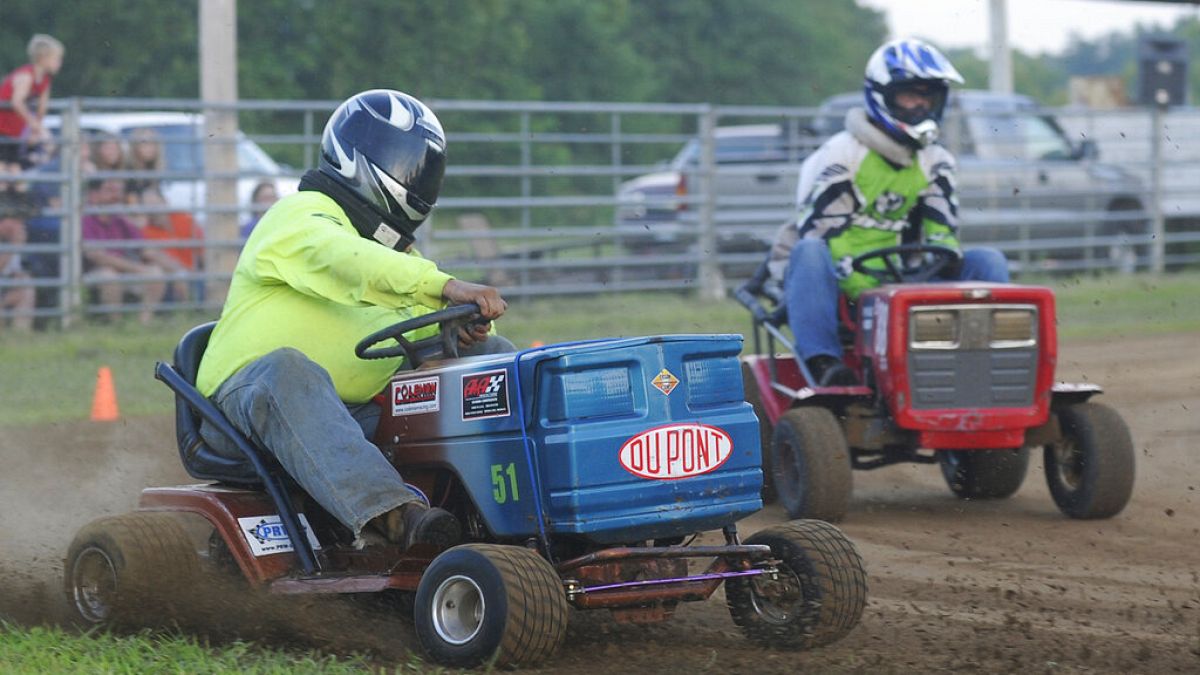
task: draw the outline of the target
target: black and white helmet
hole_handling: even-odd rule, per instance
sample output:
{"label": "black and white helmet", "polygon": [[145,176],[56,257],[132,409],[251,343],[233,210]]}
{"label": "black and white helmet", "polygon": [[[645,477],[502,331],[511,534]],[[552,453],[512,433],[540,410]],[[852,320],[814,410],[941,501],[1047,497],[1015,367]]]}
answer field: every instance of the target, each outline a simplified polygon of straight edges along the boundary
{"label": "black and white helmet", "polygon": [[414,232],[428,216],[436,203],[445,171],[446,141],[440,122],[431,110],[416,98],[396,90],[376,89],[353,95],[335,110],[324,129],[318,170],[351,192],[368,210],[376,222],[355,222],[355,226],[364,237],[373,239],[390,248],[402,250],[414,241]]}

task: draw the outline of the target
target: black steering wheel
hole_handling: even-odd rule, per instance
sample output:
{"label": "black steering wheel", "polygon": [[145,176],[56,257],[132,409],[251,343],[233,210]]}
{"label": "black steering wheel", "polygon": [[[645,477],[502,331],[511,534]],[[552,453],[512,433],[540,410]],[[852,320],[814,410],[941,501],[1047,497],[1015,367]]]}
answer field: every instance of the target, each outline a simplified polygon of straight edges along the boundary
{"label": "black steering wheel", "polygon": [[[360,358],[369,360],[391,358],[402,356],[406,358],[410,365],[414,368],[429,360],[440,358],[458,358],[458,330],[469,324],[483,324],[489,321],[481,316],[478,304],[470,304],[456,305],[397,323],[375,332],[362,339],[355,347],[355,354]],[[440,324],[439,334],[415,341],[408,340],[403,334],[435,324]],[[395,340],[398,344],[389,346],[379,346],[383,341]]]}
{"label": "black steering wheel", "polygon": [[[936,276],[949,266],[961,262],[963,256],[959,250],[936,244],[919,244],[915,243],[882,248],[864,253],[854,258],[851,263],[854,271],[869,275],[884,282],[909,283],[917,283],[927,281]],[[864,263],[877,259],[883,260],[886,269],[867,268]]]}

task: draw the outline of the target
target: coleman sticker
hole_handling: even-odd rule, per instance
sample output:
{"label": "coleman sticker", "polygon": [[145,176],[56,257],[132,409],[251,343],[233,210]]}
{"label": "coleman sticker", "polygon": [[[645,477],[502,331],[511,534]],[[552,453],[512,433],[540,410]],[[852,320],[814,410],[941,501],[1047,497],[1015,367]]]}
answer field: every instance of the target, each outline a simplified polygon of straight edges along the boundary
{"label": "coleman sticker", "polygon": [[507,382],[507,371],[499,370],[462,376],[462,416],[464,420],[509,416],[510,412]]}
{"label": "coleman sticker", "polygon": [[652,385],[666,395],[670,395],[679,383],[679,380],[665,368],[651,380]]}
{"label": "coleman sticker", "polygon": [[[278,515],[239,517],[238,522],[239,528],[243,533],[251,549],[252,554],[256,557],[293,551],[293,547]],[[320,544],[313,533],[304,514],[298,514],[301,524],[313,549],[321,549]]]}
{"label": "coleman sticker", "polygon": [[396,381],[392,383],[392,415],[438,412],[440,408],[439,378],[435,376],[430,378],[415,379]]}
{"label": "coleman sticker", "polygon": [[687,423],[662,426],[645,431],[627,440],[620,449],[619,460],[623,468],[634,475],[649,479],[679,479],[703,474],[715,470],[729,458],[732,452],[732,440],[724,430],[714,426]]}

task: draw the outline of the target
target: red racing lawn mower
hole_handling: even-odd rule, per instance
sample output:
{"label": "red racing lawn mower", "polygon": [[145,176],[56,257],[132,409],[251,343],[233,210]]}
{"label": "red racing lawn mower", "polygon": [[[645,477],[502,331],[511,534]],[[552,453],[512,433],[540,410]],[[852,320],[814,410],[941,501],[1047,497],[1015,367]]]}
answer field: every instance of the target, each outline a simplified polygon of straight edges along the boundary
{"label": "red racing lawn mower", "polygon": [[925,244],[908,244],[869,252],[852,261],[855,271],[876,275],[884,284],[861,294],[856,304],[840,298],[840,325],[845,365],[857,373],[861,386],[820,387],[782,329],[788,323],[783,298],[769,289],[765,264],[736,294],[753,315],[755,355],[743,357],[744,388],[762,423],[766,499],[777,498],[792,518],[841,519],[846,514],[852,490],[852,469],[867,470],[903,462],[938,463],[951,492],[964,499],[1004,499],[1015,493],[1025,479],[1031,448],[1042,447],[1047,483],[1058,509],[1072,518],[1093,519],[1113,517],[1127,505],[1133,487],[1135,455],[1129,429],[1116,411],[1091,399],[1102,391],[1097,385],[1054,382],[1057,354],[1054,293],[1045,287],[973,282],[929,282],[947,265],[962,259],[956,250]]}

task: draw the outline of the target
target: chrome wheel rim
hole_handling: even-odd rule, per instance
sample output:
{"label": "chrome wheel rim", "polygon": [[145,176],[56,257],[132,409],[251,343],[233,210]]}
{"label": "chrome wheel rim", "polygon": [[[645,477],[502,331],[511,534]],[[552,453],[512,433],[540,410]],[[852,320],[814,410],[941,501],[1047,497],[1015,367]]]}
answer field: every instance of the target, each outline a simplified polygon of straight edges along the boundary
{"label": "chrome wheel rim", "polygon": [[93,623],[102,623],[110,617],[117,598],[117,574],[114,563],[108,554],[98,547],[92,546],[85,549],[76,557],[72,578],[73,599],[78,613],[86,620]]}
{"label": "chrome wheel rim", "polygon": [[433,626],[440,639],[454,645],[462,645],[476,637],[482,627],[485,610],[485,601],[479,585],[467,576],[455,575],[444,580],[435,591],[432,600],[433,608]]}
{"label": "chrome wheel rim", "polygon": [[766,622],[776,625],[786,624],[793,619],[796,607],[803,599],[802,585],[797,575],[785,566],[781,565],[778,569],[778,579],[771,579],[764,575],[755,577],[751,580],[750,599],[755,612]]}
{"label": "chrome wheel rim", "polygon": [[1072,491],[1077,490],[1082,484],[1083,465],[1082,454],[1073,440],[1066,439],[1054,446],[1053,452],[1055,463],[1055,472],[1060,483]]}

